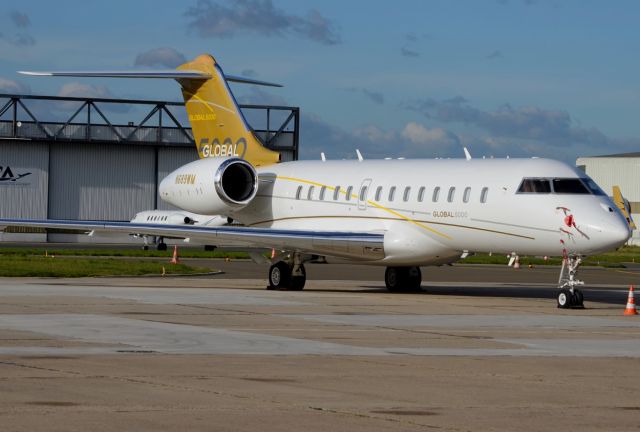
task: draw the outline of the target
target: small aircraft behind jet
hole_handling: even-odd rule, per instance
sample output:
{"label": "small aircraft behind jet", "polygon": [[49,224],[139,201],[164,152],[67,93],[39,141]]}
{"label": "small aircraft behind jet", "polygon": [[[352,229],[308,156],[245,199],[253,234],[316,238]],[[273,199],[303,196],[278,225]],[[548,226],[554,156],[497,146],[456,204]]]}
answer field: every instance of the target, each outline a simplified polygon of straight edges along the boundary
{"label": "small aircraft behind jet", "polygon": [[516,255],[561,256],[565,257],[559,285],[558,306],[564,308],[582,306],[583,299],[576,273],[584,256],[611,250],[623,245],[631,235],[630,226],[616,205],[586,174],[563,162],[545,159],[456,159],[301,161],[279,163],[279,153],[264,147],[247,124],[228,86],[227,81],[267,85],[272,84],[226,75],[211,55],[202,55],[172,71],[78,72],[39,72],[31,75],[143,78],[169,78],[177,80],[181,87],[200,159],[176,169],[160,182],[159,193],[163,200],[186,211],[230,217],[244,226],[205,227],[181,224],[162,226],[145,222],[135,223],[84,221],[1,219],[0,226],[18,226],[124,232],[161,236],[187,237],[206,244],[214,244],[229,240],[255,247],[273,248],[285,252],[276,256],[268,274],[269,288],[299,290],[304,287],[306,278],[304,263],[311,254],[339,257],[370,265],[386,266],[385,283],[388,291],[419,290],[422,278],[420,267],[454,262],[474,252],[489,252]]}
{"label": "small aircraft behind jet", "polygon": [[[167,225],[188,225],[209,226],[216,227],[228,225],[233,221],[226,217],[218,215],[203,215],[185,211],[165,210],[145,210],[147,211],[138,212],[130,222],[134,224],[142,223],[146,224]],[[155,244],[158,251],[167,250],[167,244],[164,242],[165,236],[153,236],[132,232],[131,235],[135,237],[139,237],[143,239],[144,243],[143,249],[147,250],[150,243]],[[180,238],[186,241],[190,241],[189,237],[174,237]]]}

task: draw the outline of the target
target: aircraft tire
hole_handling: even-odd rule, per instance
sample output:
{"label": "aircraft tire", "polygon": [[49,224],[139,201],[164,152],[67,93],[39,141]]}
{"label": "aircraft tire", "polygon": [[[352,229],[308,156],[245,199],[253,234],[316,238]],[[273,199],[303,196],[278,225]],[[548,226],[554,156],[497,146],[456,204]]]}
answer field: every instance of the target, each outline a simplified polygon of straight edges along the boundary
{"label": "aircraft tire", "polygon": [[304,287],[306,282],[306,271],[303,265],[301,265],[300,268],[301,274],[299,275],[292,275],[290,280],[289,289],[293,291],[299,291],[303,290]]}
{"label": "aircraft tire", "polygon": [[[268,289],[273,290],[278,290],[289,289],[291,282],[291,267],[283,261],[279,261],[271,266],[270,268],[268,277],[269,281]],[[301,285],[304,286],[304,283]]]}
{"label": "aircraft tire", "polygon": [[584,303],[583,305],[584,298],[583,293],[578,289],[574,289],[573,305],[571,305],[575,308],[584,308]]}
{"label": "aircraft tire", "polygon": [[567,309],[571,308],[573,304],[574,298],[572,297],[574,297],[568,289],[561,289],[557,297],[557,306],[558,308]]}
{"label": "aircraft tire", "polygon": [[157,250],[160,251],[166,251],[167,249],[167,244],[163,242],[157,244]]}
{"label": "aircraft tire", "polygon": [[404,269],[403,267],[387,267],[385,271],[385,283],[386,287],[389,292],[401,292],[405,284],[406,279]]}
{"label": "aircraft tire", "polygon": [[411,292],[415,292],[420,291],[420,289],[422,278],[420,267],[414,266],[412,267],[408,267],[406,271],[407,275],[406,276],[406,290]]}

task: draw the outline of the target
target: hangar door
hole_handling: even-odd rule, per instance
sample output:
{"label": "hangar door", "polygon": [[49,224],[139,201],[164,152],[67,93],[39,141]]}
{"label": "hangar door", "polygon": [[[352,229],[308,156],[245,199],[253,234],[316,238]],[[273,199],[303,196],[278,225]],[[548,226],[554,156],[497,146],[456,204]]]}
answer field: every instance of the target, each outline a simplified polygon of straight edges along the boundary
{"label": "hangar door", "polygon": [[50,158],[49,217],[57,219],[106,220],[130,220],[136,212],[153,208],[155,193],[155,151],[152,147],[103,144],[68,144],[51,144],[50,149]]}

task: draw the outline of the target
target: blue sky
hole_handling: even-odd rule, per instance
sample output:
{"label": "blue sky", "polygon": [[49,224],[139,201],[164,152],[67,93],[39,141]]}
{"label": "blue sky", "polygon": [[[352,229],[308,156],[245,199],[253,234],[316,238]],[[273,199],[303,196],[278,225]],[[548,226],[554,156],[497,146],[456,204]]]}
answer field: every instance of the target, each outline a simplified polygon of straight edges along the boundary
{"label": "blue sky", "polygon": [[301,157],[316,159],[323,150],[329,158],[353,158],[358,147],[366,157],[462,157],[462,147],[466,145],[474,156],[544,156],[572,162],[579,156],[640,151],[639,30],[640,3],[636,1],[541,0],[355,1],[232,0],[226,1],[66,1],[6,0],[0,16],[0,92],[24,92],[54,95],[84,95],[179,100],[178,86],[171,82],[120,80],[40,79],[16,75],[15,70],[82,69],[165,68],[205,52],[213,54],[227,73],[248,75],[286,85],[281,90],[234,85],[235,93],[242,102],[298,105],[302,110]]}

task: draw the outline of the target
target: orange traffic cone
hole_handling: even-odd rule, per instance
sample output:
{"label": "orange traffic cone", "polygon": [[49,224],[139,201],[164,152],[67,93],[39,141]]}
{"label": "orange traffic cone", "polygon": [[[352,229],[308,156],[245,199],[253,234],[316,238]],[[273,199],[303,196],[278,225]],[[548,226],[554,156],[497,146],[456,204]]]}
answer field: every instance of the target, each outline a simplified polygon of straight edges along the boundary
{"label": "orange traffic cone", "polygon": [[179,264],[178,253],[178,249],[177,245],[174,245],[174,249],[172,258],[170,261],[171,264]]}
{"label": "orange traffic cone", "polygon": [[624,313],[625,316],[635,315],[639,314],[638,313],[636,309],[634,298],[634,290],[633,285],[630,285],[628,300]]}
{"label": "orange traffic cone", "polygon": [[520,267],[519,256],[516,256],[515,261],[513,267],[515,269],[520,269]]}
{"label": "orange traffic cone", "polygon": [[271,255],[271,259],[275,258],[276,254],[275,248],[272,248]]}

